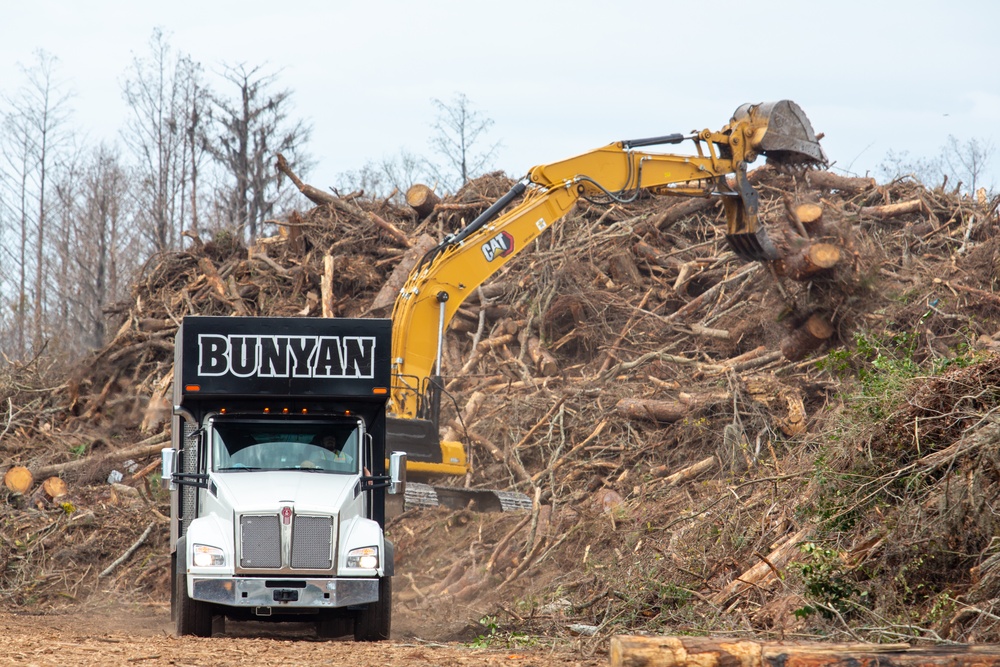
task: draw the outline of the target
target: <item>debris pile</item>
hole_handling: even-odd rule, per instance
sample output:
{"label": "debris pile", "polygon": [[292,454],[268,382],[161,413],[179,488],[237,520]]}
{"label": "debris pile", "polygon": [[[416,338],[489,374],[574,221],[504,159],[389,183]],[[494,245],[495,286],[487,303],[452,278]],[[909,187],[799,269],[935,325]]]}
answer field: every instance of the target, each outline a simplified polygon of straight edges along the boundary
{"label": "debris pile", "polygon": [[[448,434],[469,445],[473,472],[453,484],[521,490],[536,500],[527,516],[438,511],[406,512],[389,525],[399,556],[396,608],[426,611],[450,602],[502,613],[510,627],[565,636],[683,627],[687,631],[820,632],[854,637],[986,640],[1000,637],[992,606],[1000,593],[1000,553],[993,541],[1000,504],[995,487],[1000,330],[998,204],[902,180],[887,184],[820,171],[788,172],[761,166],[750,175],[761,196],[761,218],[786,257],[773,263],[744,263],[724,243],[724,215],[713,200],[642,197],[629,204],[581,204],[484,285],[459,311],[448,332],[444,353]],[[204,241],[192,232],[189,250],[152,257],[137,281],[130,302],[118,305],[113,339],[61,380],[25,364],[0,381],[0,404],[8,408],[0,438],[0,471],[23,465],[38,480],[59,476],[69,490],[54,498],[10,486],[0,507],[0,597],[10,602],[56,602],[117,573],[163,597],[166,587],[164,496],[155,479],[155,451],[167,441],[173,334],[184,315],[387,316],[399,265],[477,216],[513,183],[499,172],[473,181],[452,197],[420,198],[413,210],[361,195],[338,197],[298,184],[319,205],[288,216],[278,234],[247,247],[229,235]],[[128,457],[144,467],[112,485],[106,479]],[[900,627],[904,608],[922,622]],[[534,601],[515,611],[512,600]]]}

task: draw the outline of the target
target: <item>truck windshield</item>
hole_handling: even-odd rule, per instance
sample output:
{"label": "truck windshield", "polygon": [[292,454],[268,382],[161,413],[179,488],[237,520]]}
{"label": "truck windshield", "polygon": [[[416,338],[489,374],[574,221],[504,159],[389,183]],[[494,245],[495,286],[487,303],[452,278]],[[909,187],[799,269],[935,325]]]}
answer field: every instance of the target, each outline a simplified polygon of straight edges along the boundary
{"label": "truck windshield", "polygon": [[212,436],[213,470],[220,472],[229,472],[253,470],[297,470],[348,474],[357,473],[359,469],[359,425],[354,422],[300,422],[290,421],[270,422],[261,420],[247,421],[225,421],[213,420]]}

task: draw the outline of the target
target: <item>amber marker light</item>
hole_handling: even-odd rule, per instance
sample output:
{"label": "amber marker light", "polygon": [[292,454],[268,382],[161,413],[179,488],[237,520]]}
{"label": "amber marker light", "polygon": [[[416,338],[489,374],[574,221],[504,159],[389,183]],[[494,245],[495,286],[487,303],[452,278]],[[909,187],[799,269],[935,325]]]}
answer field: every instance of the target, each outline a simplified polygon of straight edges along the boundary
{"label": "amber marker light", "polygon": [[265,407],[263,410],[264,415],[265,414],[269,414],[270,413],[270,409],[269,407]]}
{"label": "amber marker light", "polygon": [[307,414],[307,410],[306,408],[302,408],[301,411],[302,414]]}
{"label": "amber marker light", "polygon": [[287,408],[283,408],[282,412],[284,413],[282,414],[287,414],[290,412],[289,408],[285,407]]}
{"label": "amber marker light", "polygon": [[384,387],[377,387],[373,388],[373,394],[378,395],[384,395],[388,393],[388,389]]}
{"label": "amber marker light", "polygon": [[185,385],[185,391],[190,392],[196,392],[200,391],[200,385],[195,384],[191,384],[189,385]]}

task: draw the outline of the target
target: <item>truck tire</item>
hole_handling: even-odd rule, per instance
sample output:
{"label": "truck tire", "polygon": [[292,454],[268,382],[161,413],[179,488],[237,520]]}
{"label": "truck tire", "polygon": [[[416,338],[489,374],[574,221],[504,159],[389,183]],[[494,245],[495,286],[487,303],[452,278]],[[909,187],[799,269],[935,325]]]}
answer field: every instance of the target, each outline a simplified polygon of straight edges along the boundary
{"label": "truck tire", "polygon": [[354,625],[352,624],[353,618],[337,612],[322,612],[316,620],[316,634],[318,639],[334,639],[340,637],[348,636],[352,634]]}
{"label": "truck tire", "polygon": [[176,634],[180,636],[191,635],[202,637],[210,637],[212,633],[213,618],[211,605],[205,602],[191,599],[187,592],[186,568],[181,556],[177,556],[176,561],[177,566],[174,572],[174,589],[172,599],[176,608],[171,610],[175,621]]}
{"label": "truck tire", "polygon": [[359,613],[355,621],[354,634],[355,641],[381,641],[389,638],[391,626],[392,594],[391,577],[382,577],[379,583],[379,599],[375,602],[369,604]]}

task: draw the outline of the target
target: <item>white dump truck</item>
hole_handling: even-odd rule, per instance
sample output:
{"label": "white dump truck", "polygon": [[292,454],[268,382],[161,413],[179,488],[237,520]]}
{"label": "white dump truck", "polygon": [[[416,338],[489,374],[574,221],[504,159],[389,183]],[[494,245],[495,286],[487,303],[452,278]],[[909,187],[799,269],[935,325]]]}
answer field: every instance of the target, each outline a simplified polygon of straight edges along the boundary
{"label": "white dump truck", "polygon": [[319,637],[350,635],[363,642],[387,639],[390,631],[394,545],[384,537],[386,495],[405,492],[405,453],[392,453],[387,460],[385,449],[386,402],[390,392],[391,321],[380,319],[261,318],[253,317],[185,317],[175,340],[173,443],[163,451],[163,477],[171,492],[172,612],[178,635],[208,636],[224,627],[225,619],[314,622]]}

